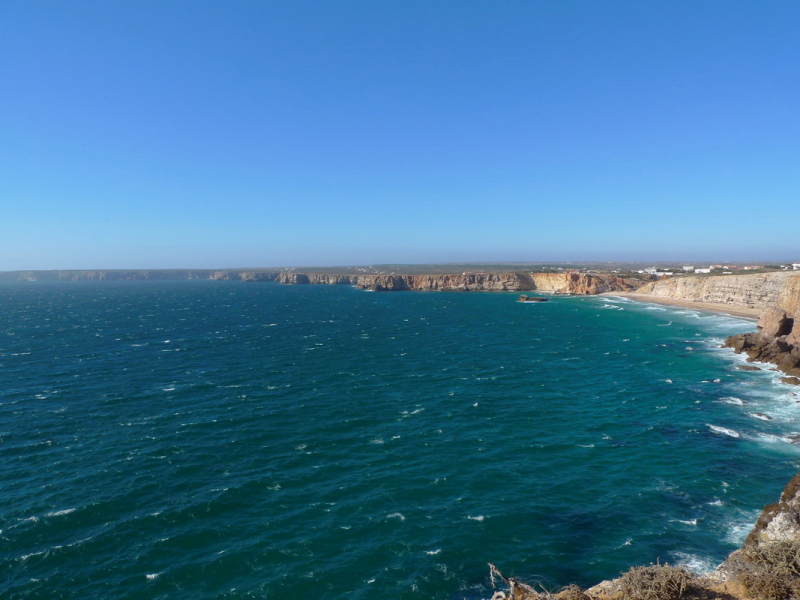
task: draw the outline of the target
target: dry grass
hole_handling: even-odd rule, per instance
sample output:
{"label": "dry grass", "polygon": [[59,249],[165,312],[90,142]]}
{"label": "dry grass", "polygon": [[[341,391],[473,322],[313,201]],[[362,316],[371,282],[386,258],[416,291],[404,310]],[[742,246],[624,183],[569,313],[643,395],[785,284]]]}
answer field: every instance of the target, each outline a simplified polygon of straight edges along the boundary
{"label": "dry grass", "polygon": [[777,542],[755,545],[747,545],[730,556],[725,563],[726,569],[730,574],[730,579],[741,586],[744,592],[748,597],[760,600],[787,600],[793,598],[800,598],[800,540],[790,542]]}
{"label": "dry grass", "polygon": [[678,600],[693,586],[694,575],[682,567],[677,567],[666,564],[651,564],[650,566],[638,567],[633,567],[618,580],[620,593],[620,597],[626,600]]}
{"label": "dry grass", "polygon": [[564,588],[554,596],[558,600],[590,600],[590,597],[577,585],[572,584]]}

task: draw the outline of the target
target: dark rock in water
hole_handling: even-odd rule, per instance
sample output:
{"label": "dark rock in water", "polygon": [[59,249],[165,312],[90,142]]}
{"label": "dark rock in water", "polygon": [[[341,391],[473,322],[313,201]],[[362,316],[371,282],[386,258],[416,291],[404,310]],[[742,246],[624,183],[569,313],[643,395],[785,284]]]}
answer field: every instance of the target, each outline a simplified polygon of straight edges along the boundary
{"label": "dark rock in water", "polygon": [[781,377],[780,381],[787,384],[796,385],[800,385],[800,378],[793,376],[791,377]]}
{"label": "dark rock in water", "polygon": [[[791,376],[800,376],[800,345],[793,343],[793,336],[785,333],[790,324],[794,328],[794,320],[787,318],[783,312],[772,319],[763,319],[758,323],[765,323],[761,331],[731,336],[725,341],[724,346],[732,348],[738,354],[743,352],[747,354],[749,361],[768,363],[776,365],[778,370]],[[747,368],[739,367],[745,370],[752,370]]]}
{"label": "dark rock in water", "polygon": [[536,297],[524,295],[520,295],[518,299],[518,302],[547,302],[548,300],[547,298],[541,297]]}
{"label": "dark rock in water", "polygon": [[758,371],[762,370],[758,367],[757,367],[750,365],[741,365],[737,367],[739,370],[748,371]]}

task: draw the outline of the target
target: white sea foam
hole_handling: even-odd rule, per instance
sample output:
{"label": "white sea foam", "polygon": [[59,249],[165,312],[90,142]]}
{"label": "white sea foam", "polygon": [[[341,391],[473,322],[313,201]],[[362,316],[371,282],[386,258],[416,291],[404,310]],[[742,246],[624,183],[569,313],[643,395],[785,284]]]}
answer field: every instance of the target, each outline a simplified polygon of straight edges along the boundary
{"label": "white sea foam", "polygon": [[146,579],[151,581],[154,580],[159,577],[161,573],[151,573],[153,574],[148,574],[146,575]]}
{"label": "white sea foam", "polygon": [[48,513],[44,516],[49,517],[53,517],[66,515],[71,513],[77,510],[76,508],[68,508],[70,509],[66,509],[58,511]]}
{"label": "white sea foam", "polygon": [[384,444],[384,440],[381,438],[377,438],[370,441],[371,444],[379,445]]}
{"label": "white sea foam", "polygon": [[724,539],[731,544],[738,546],[742,544],[749,533],[761,512],[760,510],[750,511],[740,511],[725,524],[726,533]]}
{"label": "white sea foam", "polygon": [[723,506],[724,504],[724,502],[720,499],[714,499],[716,500],[707,503],[708,505],[713,506]]}
{"label": "white sea foam", "polygon": [[398,512],[394,513],[392,513],[388,515],[387,514],[387,518],[398,518],[402,521],[406,521],[406,517],[402,514]]}
{"label": "white sea foam", "polygon": [[766,421],[770,421],[773,419],[772,418],[765,414],[761,413],[749,413],[749,416],[762,420]]}
{"label": "white sea foam", "polygon": [[697,526],[698,522],[698,520],[697,519],[685,520],[675,519],[671,519],[670,522],[676,522],[684,524],[693,526]]}
{"label": "white sea foam", "polygon": [[469,516],[467,517],[469,520],[482,521],[486,518],[482,515],[477,515],[479,516]]}
{"label": "white sea foam", "polygon": [[735,405],[742,406],[745,404],[743,400],[739,398],[731,396],[732,397],[725,397],[720,400],[722,402]]}
{"label": "white sea foam", "polygon": [[425,554],[430,555],[436,555],[440,553],[441,553],[441,549],[435,549],[437,550],[429,551],[425,551]]}
{"label": "white sea foam", "polygon": [[705,424],[710,428],[711,431],[715,433],[727,435],[731,437],[737,438],[741,437],[739,433],[733,430],[723,427],[709,424]]}
{"label": "white sea foam", "polygon": [[678,566],[682,566],[691,571],[698,574],[711,572],[715,570],[718,565],[710,559],[687,553],[679,552],[674,552],[677,559],[676,563]]}

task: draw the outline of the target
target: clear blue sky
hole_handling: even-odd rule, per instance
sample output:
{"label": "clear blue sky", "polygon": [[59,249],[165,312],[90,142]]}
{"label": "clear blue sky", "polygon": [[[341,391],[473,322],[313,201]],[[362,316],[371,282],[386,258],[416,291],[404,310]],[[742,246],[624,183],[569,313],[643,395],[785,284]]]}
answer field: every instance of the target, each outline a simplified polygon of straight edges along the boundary
{"label": "clear blue sky", "polygon": [[800,2],[535,0],[358,2],[254,1],[0,1],[0,269],[216,267],[515,260],[800,259]]}

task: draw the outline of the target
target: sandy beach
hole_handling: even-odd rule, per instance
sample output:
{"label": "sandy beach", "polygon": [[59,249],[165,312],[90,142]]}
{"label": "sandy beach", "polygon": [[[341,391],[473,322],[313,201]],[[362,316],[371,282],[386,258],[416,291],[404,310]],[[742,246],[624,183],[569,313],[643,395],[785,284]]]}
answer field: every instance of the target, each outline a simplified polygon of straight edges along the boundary
{"label": "sandy beach", "polygon": [[642,294],[621,292],[608,292],[600,295],[623,297],[636,301],[687,308],[716,313],[725,314],[737,317],[755,320],[759,318],[761,311],[760,309],[742,307],[716,303],[689,301]]}

